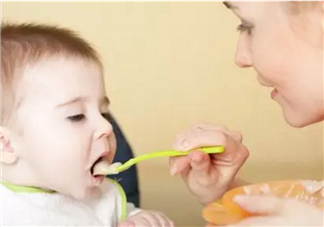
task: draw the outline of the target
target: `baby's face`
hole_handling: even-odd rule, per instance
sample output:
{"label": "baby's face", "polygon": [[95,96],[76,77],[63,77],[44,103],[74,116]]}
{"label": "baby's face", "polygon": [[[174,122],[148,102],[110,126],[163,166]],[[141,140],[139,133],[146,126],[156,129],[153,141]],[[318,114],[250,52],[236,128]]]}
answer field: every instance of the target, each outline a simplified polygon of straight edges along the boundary
{"label": "baby's face", "polygon": [[103,116],[108,110],[108,100],[105,94],[103,77],[99,66],[92,62],[79,59],[67,58],[53,58],[33,66],[25,71],[24,78],[21,84],[22,91],[24,95],[22,103],[18,111],[18,120],[22,123],[23,132],[17,141],[15,149],[17,150],[19,157],[18,161],[22,162],[30,169],[30,173],[26,173],[26,177],[32,176],[41,187],[51,189],[78,198],[88,198],[94,194],[102,182],[103,177],[94,178],[91,173],[91,167],[102,156],[111,163],[116,151],[116,143],[111,124]]}

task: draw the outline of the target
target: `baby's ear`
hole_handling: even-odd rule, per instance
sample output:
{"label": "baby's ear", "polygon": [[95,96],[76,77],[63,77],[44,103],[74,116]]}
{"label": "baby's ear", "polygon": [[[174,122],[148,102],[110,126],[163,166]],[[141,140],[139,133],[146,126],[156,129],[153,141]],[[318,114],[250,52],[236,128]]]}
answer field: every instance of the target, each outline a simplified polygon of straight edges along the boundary
{"label": "baby's ear", "polygon": [[1,164],[4,164],[9,165],[14,164],[17,160],[18,158],[16,153],[12,145],[10,137],[10,132],[5,127],[1,126],[0,127],[0,158]]}

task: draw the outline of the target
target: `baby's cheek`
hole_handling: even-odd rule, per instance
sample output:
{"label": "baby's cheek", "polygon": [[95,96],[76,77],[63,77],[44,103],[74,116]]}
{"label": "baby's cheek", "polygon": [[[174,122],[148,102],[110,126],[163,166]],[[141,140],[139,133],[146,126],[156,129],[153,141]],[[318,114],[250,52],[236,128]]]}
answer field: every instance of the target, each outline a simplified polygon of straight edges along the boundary
{"label": "baby's cheek", "polygon": [[109,154],[108,159],[109,163],[112,163],[116,153],[116,151],[111,151]]}
{"label": "baby's cheek", "polygon": [[73,149],[76,153],[75,155],[82,157],[89,157],[92,151],[94,151],[94,145],[96,145],[92,142],[91,137],[86,137],[84,138],[79,138],[74,140],[73,145],[71,145],[71,149]]}
{"label": "baby's cheek", "polygon": [[116,154],[117,144],[116,138],[114,134],[113,134],[108,137],[109,149],[110,149],[109,156],[109,161],[112,162],[115,155]]}

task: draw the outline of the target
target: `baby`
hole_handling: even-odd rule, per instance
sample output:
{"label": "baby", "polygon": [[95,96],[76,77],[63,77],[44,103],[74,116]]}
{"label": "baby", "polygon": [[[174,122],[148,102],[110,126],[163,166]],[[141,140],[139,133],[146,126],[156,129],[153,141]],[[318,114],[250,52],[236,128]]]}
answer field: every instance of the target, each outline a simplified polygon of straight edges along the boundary
{"label": "baby", "polygon": [[109,100],[105,94],[103,75],[103,67],[95,50],[85,41],[69,30],[45,25],[22,24],[18,25],[2,24],[1,31],[1,182],[1,219],[4,226],[22,225],[34,226],[39,225],[46,226],[120,226],[124,227],[139,226],[173,226],[172,222],[162,213],[150,211],[143,211],[126,202],[126,197],[121,187],[115,182],[109,180],[103,176],[93,176],[93,166],[100,160],[112,163],[116,150],[116,141],[111,124],[104,118],[108,110]]}

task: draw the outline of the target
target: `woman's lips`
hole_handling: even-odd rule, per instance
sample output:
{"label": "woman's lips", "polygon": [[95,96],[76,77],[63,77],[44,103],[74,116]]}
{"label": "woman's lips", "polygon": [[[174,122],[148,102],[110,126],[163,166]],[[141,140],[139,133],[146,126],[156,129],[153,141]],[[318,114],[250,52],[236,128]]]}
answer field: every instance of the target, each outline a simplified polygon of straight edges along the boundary
{"label": "woman's lips", "polygon": [[274,99],[278,94],[278,90],[276,88],[272,90],[271,94],[271,98]]}

